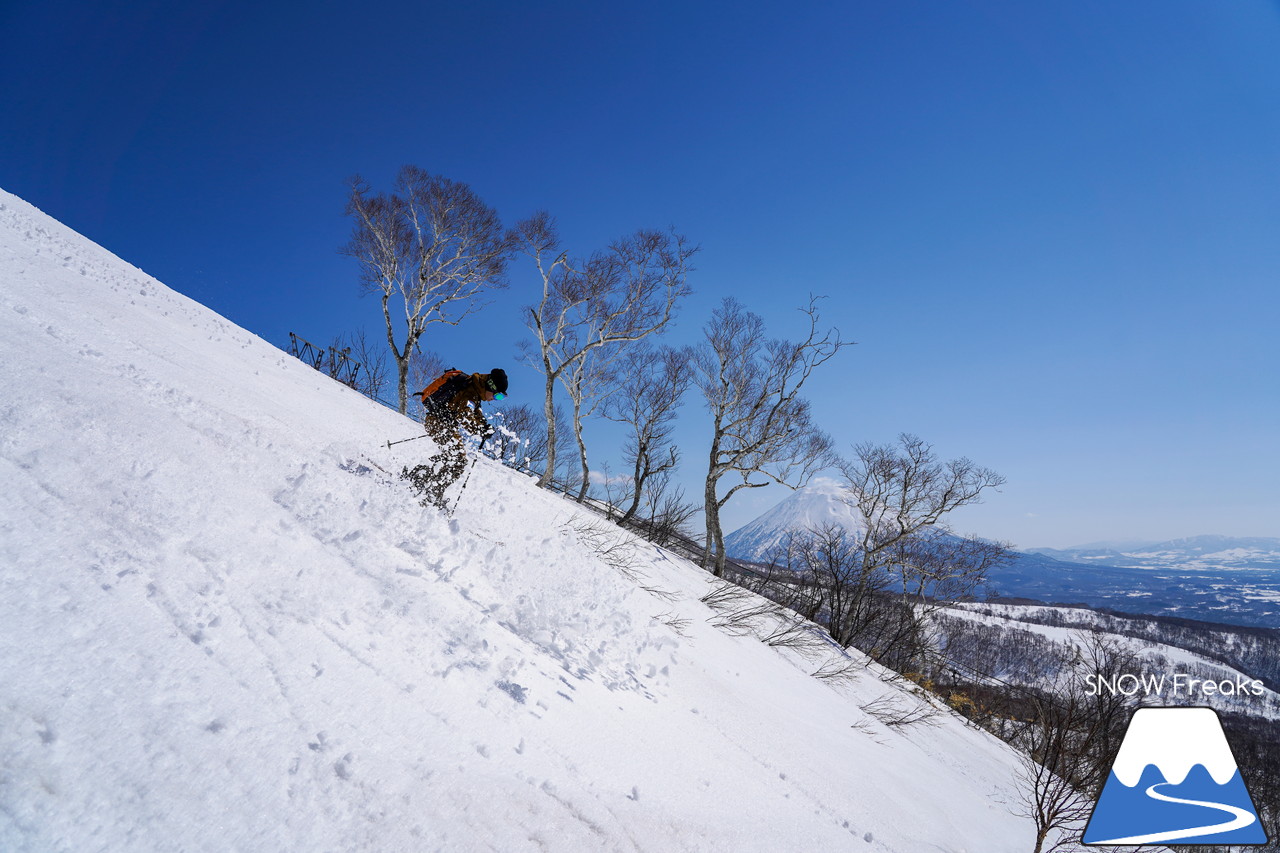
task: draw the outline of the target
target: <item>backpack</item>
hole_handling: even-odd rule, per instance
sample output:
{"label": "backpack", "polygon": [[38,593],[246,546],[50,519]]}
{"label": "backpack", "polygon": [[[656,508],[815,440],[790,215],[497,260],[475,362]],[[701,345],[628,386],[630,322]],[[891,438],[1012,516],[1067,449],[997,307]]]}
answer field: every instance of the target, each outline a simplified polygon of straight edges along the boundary
{"label": "backpack", "polygon": [[439,407],[448,404],[466,385],[470,378],[468,374],[454,368],[450,368],[420,392],[423,405],[429,407]]}

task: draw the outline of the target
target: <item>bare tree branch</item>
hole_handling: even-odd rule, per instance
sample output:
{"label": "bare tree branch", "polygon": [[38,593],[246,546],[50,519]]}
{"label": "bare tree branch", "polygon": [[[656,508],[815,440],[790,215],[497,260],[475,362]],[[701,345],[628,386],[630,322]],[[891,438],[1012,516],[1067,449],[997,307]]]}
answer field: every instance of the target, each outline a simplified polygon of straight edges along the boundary
{"label": "bare tree branch", "polygon": [[[354,220],[351,238],[341,251],[360,262],[362,290],[379,296],[389,347],[396,365],[399,411],[407,413],[409,361],[427,327],[434,322],[455,325],[484,305],[479,297],[487,290],[505,287],[505,266],[513,250],[515,236],[504,232],[497,215],[467,185],[434,175],[416,166],[405,166],[397,176],[394,194],[372,193],[369,185],[357,176],[351,180],[346,212]],[[400,315],[393,318],[393,301]]]}
{"label": "bare tree branch", "polygon": [[691,256],[697,251],[679,234],[641,230],[582,261],[570,262],[560,245],[554,222],[544,211],[518,225],[515,232],[525,253],[533,260],[543,283],[540,301],[526,309],[526,323],[535,340],[524,348],[532,364],[545,375],[544,405],[549,431],[548,469],[538,483],[544,486],[552,478],[557,446],[553,414],[556,382],[568,388],[576,404],[572,424],[583,459],[583,495],[589,476],[581,434],[583,410],[590,378],[601,373],[588,362],[611,348],[633,343],[662,330],[673,317],[679,300],[690,291],[686,281]]}
{"label": "bare tree branch", "polygon": [[671,437],[679,404],[692,381],[692,373],[686,368],[692,357],[691,348],[674,349],[669,347],[657,349],[642,344],[627,350],[616,366],[616,385],[625,386],[626,392],[610,396],[604,416],[630,427],[630,432],[623,453],[625,462],[631,467],[629,504],[618,523],[625,524],[634,516],[646,494],[647,485],[679,464],[679,450],[672,445]]}
{"label": "bare tree branch", "polygon": [[[726,559],[719,511],[740,489],[761,487],[774,482],[794,488],[804,485],[815,473],[833,463],[830,440],[812,421],[809,403],[798,395],[813,371],[852,343],[843,341],[837,329],[819,333],[817,299],[812,297],[805,311],[810,330],[800,342],[766,339],[763,319],[727,297],[704,328],[705,340],[694,357],[696,380],[714,421],[704,494],[706,525],[706,564],[715,556],[715,574],[722,577]],[[720,495],[721,480],[732,474],[741,479]]]}

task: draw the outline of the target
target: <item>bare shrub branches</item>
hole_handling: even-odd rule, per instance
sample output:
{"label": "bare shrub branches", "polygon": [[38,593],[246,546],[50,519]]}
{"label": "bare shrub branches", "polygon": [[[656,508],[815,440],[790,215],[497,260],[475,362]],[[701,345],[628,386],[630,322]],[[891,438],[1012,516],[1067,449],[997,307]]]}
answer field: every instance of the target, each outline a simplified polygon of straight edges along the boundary
{"label": "bare shrub branches", "polygon": [[865,662],[861,662],[845,656],[833,657],[821,665],[818,669],[811,673],[812,677],[839,683],[853,680],[859,673],[865,669]]}
{"label": "bare shrub branches", "polygon": [[886,726],[893,728],[904,728],[917,725],[938,725],[939,711],[922,699],[912,703],[905,697],[896,697],[886,695],[861,706],[862,710]]}
{"label": "bare shrub branches", "polygon": [[744,589],[736,584],[726,581],[721,581],[713,585],[712,589],[700,599],[705,604],[715,610],[721,610],[750,601],[754,597],[750,591]]}
{"label": "bare shrub branches", "polygon": [[570,531],[576,540],[591,552],[606,565],[618,571],[631,580],[639,581],[641,577],[638,571],[638,553],[637,544],[634,538],[612,525],[599,524],[585,518],[577,517],[566,522],[565,528]]}
{"label": "bare shrub branches", "polygon": [[689,634],[687,633],[690,621],[687,617],[682,617],[678,614],[671,612],[664,612],[653,617],[656,621],[660,622],[670,628],[674,633],[683,638],[688,638]]}
{"label": "bare shrub branches", "polygon": [[701,600],[718,614],[710,620],[714,626],[733,636],[750,636],[772,647],[790,649],[811,660],[834,651],[820,627],[799,616],[792,611],[729,581],[719,581]]}

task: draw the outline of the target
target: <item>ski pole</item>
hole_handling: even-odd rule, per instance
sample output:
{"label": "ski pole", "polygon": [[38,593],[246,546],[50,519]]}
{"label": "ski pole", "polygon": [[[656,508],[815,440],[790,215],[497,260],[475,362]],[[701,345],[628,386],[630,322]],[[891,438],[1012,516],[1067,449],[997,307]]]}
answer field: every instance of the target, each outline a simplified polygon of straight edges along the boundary
{"label": "ski pole", "polygon": [[423,438],[429,437],[427,433],[409,438],[394,441],[388,440],[387,445],[388,448],[398,444],[416,440]]}
{"label": "ski pole", "polygon": [[457,509],[470,478],[471,474],[478,463],[478,457],[472,459],[471,465],[468,468],[464,477],[453,507],[449,514],[452,515]]}

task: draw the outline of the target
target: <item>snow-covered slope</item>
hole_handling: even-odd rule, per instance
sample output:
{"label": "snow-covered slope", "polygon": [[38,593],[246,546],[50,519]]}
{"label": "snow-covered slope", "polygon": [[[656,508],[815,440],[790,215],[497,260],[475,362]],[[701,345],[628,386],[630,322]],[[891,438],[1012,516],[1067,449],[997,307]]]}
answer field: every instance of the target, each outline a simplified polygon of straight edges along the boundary
{"label": "snow-covered slope", "polygon": [[422,507],[395,472],[432,452],[428,440],[387,448],[385,440],[417,434],[416,425],[341,386],[121,261],[10,195],[0,192],[0,483],[0,851],[837,850],[1023,852],[1033,832],[1016,816],[1015,757],[1004,745],[946,715],[935,727],[889,728],[861,708],[874,701],[917,702],[867,669],[841,684],[809,676],[824,662],[717,630],[701,598],[711,586],[706,574],[649,546],[634,544],[629,567],[607,566],[590,546],[592,517],[490,461],[481,460],[452,520]]}

